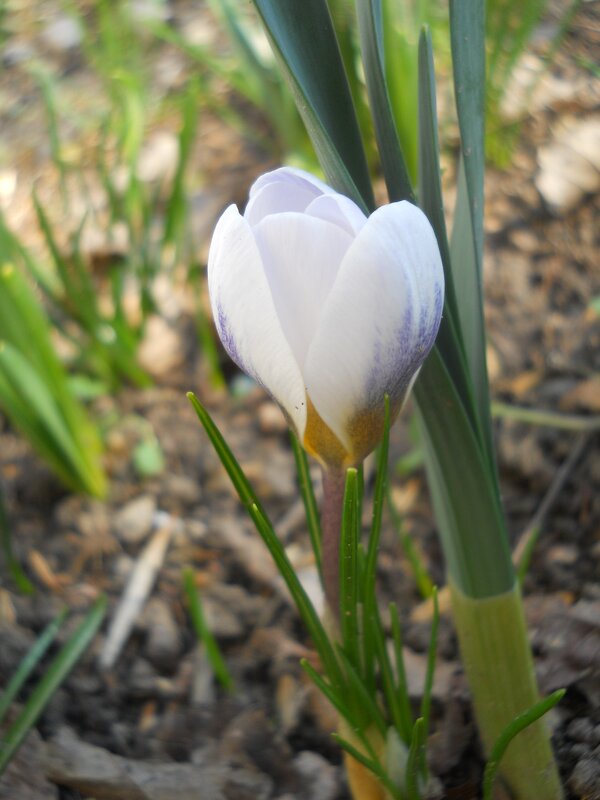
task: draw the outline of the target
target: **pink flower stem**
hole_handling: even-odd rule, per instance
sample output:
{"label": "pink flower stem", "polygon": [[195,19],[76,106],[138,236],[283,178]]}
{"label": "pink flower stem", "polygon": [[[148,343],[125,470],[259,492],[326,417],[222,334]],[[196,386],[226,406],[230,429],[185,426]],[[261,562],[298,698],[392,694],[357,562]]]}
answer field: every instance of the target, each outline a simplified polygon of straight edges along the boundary
{"label": "pink flower stem", "polygon": [[340,560],[340,543],[345,483],[345,471],[341,469],[322,469],[323,488],[323,501],[321,517],[322,539],[322,569],[325,597],[331,613],[335,620],[339,620],[340,610],[339,580]]}

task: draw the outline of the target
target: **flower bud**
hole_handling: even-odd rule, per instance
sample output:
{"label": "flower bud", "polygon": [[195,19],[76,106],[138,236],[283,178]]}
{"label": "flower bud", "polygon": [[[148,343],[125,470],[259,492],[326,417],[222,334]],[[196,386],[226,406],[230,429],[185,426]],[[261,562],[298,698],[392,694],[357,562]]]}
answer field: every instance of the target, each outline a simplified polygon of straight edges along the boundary
{"label": "flower bud", "polygon": [[229,356],[276,399],[305,448],[326,466],[338,468],[358,464],[378,443],[384,430],[384,396],[389,395],[392,418],[398,413],[419,369],[434,342],[441,318],[444,288],[443,268],[435,235],[424,213],[406,201],[384,205],[368,217],[351,201],[308,173],[284,167],[260,177],[254,184],[243,216],[233,204],[220,217],[211,242],[208,263],[209,294],[217,331]]}

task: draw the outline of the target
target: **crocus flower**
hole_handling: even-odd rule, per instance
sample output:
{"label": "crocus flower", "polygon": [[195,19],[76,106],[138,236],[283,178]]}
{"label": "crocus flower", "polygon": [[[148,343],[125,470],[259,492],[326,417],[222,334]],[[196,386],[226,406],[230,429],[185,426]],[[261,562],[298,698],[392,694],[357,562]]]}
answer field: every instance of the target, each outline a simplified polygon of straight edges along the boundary
{"label": "crocus flower", "polygon": [[283,167],[260,177],[254,184],[243,216],[234,204],[228,207],[219,220],[212,239],[208,262],[209,295],[217,330],[227,352],[240,368],[263,386],[278,403],[306,449],[328,467],[339,468],[357,464],[378,444],[383,430],[385,393],[389,395],[393,416],[399,411],[417,373],[434,342],[442,313],[444,284],[442,264],[435,235],[424,213],[405,200],[380,207],[368,218],[355,203],[306,172]]}

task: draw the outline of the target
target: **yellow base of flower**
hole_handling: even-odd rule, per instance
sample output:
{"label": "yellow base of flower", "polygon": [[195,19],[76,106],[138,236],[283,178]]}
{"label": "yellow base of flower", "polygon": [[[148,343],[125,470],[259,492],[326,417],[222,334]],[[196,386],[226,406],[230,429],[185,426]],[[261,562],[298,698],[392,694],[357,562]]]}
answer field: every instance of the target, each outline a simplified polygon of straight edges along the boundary
{"label": "yellow base of flower", "polygon": [[[378,779],[373,773],[345,751],[344,760],[348,783],[354,800],[389,800],[390,796]],[[340,735],[361,752],[365,749],[345,721],[341,719],[339,727]],[[385,747],[385,743],[379,732],[374,728],[366,734],[378,756],[382,757]]]}

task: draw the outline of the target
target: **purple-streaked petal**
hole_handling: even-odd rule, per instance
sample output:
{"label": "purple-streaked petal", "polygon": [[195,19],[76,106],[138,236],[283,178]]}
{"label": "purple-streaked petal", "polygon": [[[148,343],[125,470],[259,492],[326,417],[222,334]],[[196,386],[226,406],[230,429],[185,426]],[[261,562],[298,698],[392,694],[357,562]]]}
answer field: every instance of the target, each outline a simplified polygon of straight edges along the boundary
{"label": "purple-streaked petal", "polygon": [[343,258],[353,241],[351,235],[336,225],[309,215],[290,212],[265,217],[253,230],[281,327],[301,370],[312,338],[318,326],[320,316]]}
{"label": "purple-streaked petal", "polygon": [[381,407],[385,393],[389,393],[392,405],[399,406],[435,339],[441,318],[444,284],[442,264],[435,235],[426,217],[418,208],[404,201],[379,208],[368,220],[347,252],[329,295],[305,362],[304,375],[307,393],[321,417],[351,452],[349,425],[360,413]]}
{"label": "purple-streaked petal", "polygon": [[326,220],[345,230],[354,237],[362,228],[368,219],[361,210],[351,199],[339,194],[320,195],[306,207],[306,214]]}
{"label": "purple-streaked petal", "polygon": [[208,282],[211,306],[218,333],[228,354],[244,371],[262,385],[284,409],[293,423],[299,436],[303,435],[306,422],[305,390],[302,376],[278,318],[258,248],[250,227],[233,204],[221,216],[214,232],[208,259]]}

